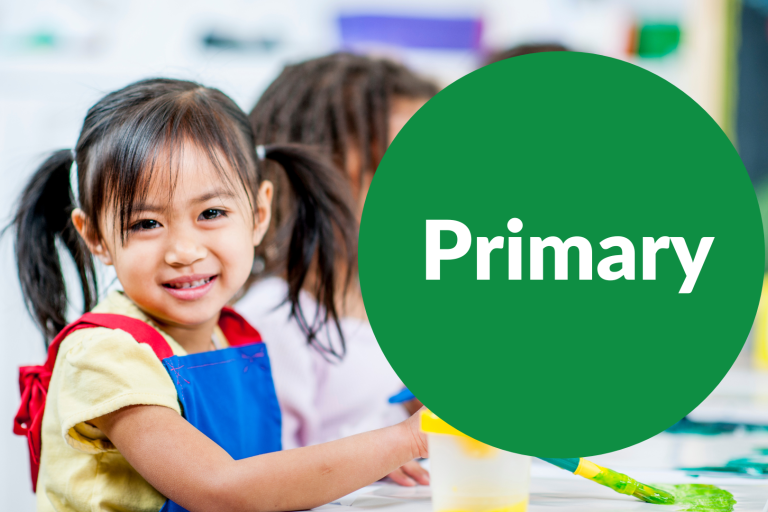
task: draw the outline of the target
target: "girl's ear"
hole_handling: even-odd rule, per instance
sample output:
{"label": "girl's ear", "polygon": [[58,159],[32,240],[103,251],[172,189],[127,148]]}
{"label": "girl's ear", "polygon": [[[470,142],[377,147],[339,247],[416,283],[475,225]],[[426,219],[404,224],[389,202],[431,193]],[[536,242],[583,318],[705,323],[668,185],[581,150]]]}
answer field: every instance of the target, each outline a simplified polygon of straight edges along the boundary
{"label": "girl's ear", "polygon": [[256,205],[254,217],[253,245],[256,246],[260,244],[263,239],[271,220],[271,205],[273,197],[274,187],[271,181],[266,180],[261,183],[256,198]]}
{"label": "girl's ear", "polygon": [[102,242],[98,234],[98,230],[93,228],[89,225],[87,217],[81,209],[75,208],[71,214],[71,219],[74,226],[77,231],[86,244],[91,253],[98,258],[103,263],[108,266],[113,264],[111,255]]}

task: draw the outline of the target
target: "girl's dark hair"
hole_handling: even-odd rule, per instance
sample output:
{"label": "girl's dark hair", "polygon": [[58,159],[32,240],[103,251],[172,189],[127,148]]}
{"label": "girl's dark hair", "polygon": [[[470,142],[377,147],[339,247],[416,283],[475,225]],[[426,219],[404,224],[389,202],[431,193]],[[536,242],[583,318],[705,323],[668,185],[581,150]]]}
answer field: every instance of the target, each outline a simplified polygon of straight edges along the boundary
{"label": "girl's dark hair", "polygon": [[[247,116],[232,100],[220,91],[187,81],[164,79],[150,79],[137,82],[104,97],[88,111],[74,152],[79,197],[75,198],[70,185],[70,171],[73,161],[72,150],[60,150],[51,155],[35,173],[23,192],[15,218],[17,265],[26,306],[45,335],[46,344],[66,325],[67,293],[57,249],[58,239],[74,258],[78,270],[86,312],[93,307],[97,299],[97,286],[92,257],[71,223],[70,216],[77,203],[88,219],[86,229],[97,231],[106,208],[113,209],[116,230],[124,241],[134,205],[145,198],[149,183],[160,168],[170,168],[168,175],[171,194],[179,178],[178,154],[186,144],[192,144],[206,152],[218,175],[228,186],[244,188],[250,198],[255,198],[262,179],[261,164],[256,154],[254,136]],[[347,188],[339,184],[331,164],[312,151],[295,145],[275,145],[264,147],[263,157],[279,162],[296,192],[295,225],[290,231],[289,294],[294,312],[301,317],[298,296],[311,265],[317,265],[317,300],[335,321],[338,317],[335,304],[337,274],[333,262],[340,257],[353,261],[355,256],[355,224]]]}
{"label": "girl's dark hair", "polygon": [[[346,171],[348,154],[353,147],[359,156],[361,185],[367,174],[375,171],[387,147],[389,138],[389,119],[392,98],[432,98],[438,90],[435,84],[417,75],[405,67],[392,61],[344,53],[337,53],[287,66],[263,94],[249,115],[257,144],[293,142],[311,145],[331,158],[336,166],[338,176],[348,182]],[[263,274],[281,273],[289,257],[287,241],[288,228],[294,221],[291,212],[295,210],[290,196],[282,192],[286,189],[284,179],[270,166],[266,166],[267,175],[276,184],[275,205],[272,223],[275,227],[257,250],[263,265],[250,280],[249,285]]]}

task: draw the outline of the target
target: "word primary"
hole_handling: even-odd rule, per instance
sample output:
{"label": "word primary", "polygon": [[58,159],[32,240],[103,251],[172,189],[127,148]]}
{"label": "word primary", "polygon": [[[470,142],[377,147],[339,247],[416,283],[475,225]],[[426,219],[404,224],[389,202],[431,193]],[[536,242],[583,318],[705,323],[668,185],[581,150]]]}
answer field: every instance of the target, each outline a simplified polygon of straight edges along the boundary
{"label": "word primary", "polygon": [[[461,222],[450,220],[426,220],[426,280],[440,280],[441,261],[461,258],[470,250],[472,237],[469,228]],[[536,237],[530,237],[530,280],[543,280],[543,271],[544,248],[551,247],[555,254],[555,280],[568,280],[568,251],[574,247],[578,250],[579,280],[591,280],[593,276],[592,247],[587,239],[577,236],[569,238],[564,241],[557,237],[552,236],[544,239]],[[671,242],[686,276],[679,293],[691,293],[695,285],[715,237],[703,237],[693,258],[688,249],[685,238],[663,236],[657,239],[644,236],[642,250],[642,280],[656,280],[656,253],[662,249],[669,249]],[[599,242],[603,249],[618,247],[622,253],[602,258],[597,267],[597,273],[603,280],[612,281],[622,278],[635,280],[635,248],[631,241],[624,237],[614,236]],[[493,238],[477,237],[477,280],[490,280],[490,253],[496,249],[504,249],[505,237],[498,236]],[[521,237],[508,237],[509,270],[508,280],[522,280]],[[456,234],[457,240],[455,247],[444,249],[440,247],[441,231],[450,231]],[[523,227],[522,220],[513,217],[506,225],[511,233],[519,233]],[[614,270],[613,265],[619,266]]]}

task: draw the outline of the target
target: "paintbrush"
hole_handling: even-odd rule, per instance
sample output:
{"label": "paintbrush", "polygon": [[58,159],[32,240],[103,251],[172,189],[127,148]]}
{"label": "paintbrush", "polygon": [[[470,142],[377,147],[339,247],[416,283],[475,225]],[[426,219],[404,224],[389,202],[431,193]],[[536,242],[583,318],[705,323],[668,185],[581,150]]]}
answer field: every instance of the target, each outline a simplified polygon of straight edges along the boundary
{"label": "paintbrush", "polygon": [[675,500],[674,496],[668,493],[641,483],[625,475],[595,464],[583,458],[539,458],[550,463],[575,474],[591,480],[608,487],[620,493],[634,496],[647,503],[660,504],[673,504]]}

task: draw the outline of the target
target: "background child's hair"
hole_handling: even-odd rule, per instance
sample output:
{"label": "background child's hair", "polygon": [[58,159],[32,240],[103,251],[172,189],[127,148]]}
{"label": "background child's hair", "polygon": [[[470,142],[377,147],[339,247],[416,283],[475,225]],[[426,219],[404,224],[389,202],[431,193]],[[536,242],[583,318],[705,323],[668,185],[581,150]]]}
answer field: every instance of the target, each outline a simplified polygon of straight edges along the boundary
{"label": "background child's hair", "polygon": [[391,101],[393,97],[416,98],[430,98],[438,92],[434,83],[419,76],[400,64],[391,61],[346,53],[336,53],[327,56],[287,66],[263,94],[249,116],[257,143],[294,142],[315,145],[330,153],[339,169],[346,169],[348,149],[353,145],[360,154],[361,168],[365,171],[374,171],[388,146],[388,127]]}
{"label": "background child's hair", "polygon": [[503,60],[514,57],[536,53],[566,51],[571,51],[566,47],[560,43],[552,42],[550,43],[545,43],[523,44],[507,49],[490,54],[485,61],[485,65],[491,64]]}
{"label": "background child's hair", "polygon": [[[97,283],[91,254],[72,226],[70,215],[77,204],[89,219],[86,228],[97,234],[107,207],[113,210],[116,230],[124,241],[135,203],[144,199],[157,164],[170,160],[169,185],[172,194],[178,178],[178,154],[188,142],[206,151],[220,178],[230,187],[243,187],[250,198],[256,198],[262,175],[249,120],[243,111],[222,92],[186,80],[150,79],[137,82],[106,96],[88,111],[75,149],[54,152],[35,173],[23,192],[13,224],[16,230],[16,256],[22,291],[28,309],[45,335],[46,345],[67,323],[67,292],[57,249],[58,239],[73,257],[79,274],[85,310],[90,310],[97,302]],[[338,278],[335,265],[339,257],[353,263],[355,256],[355,223],[346,184],[322,157],[309,149],[296,145],[266,145],[262,156],[280,163],[295,193],[295,223],[289,234],[290,256],[288,262],[289,287],[293,309],[300,314],[298,296],[311,265],[317,265],[317,300],[332,318],[337,320],[335,297]],[[77,165],[78,198],[74,197],[70,184],[70,172],[74,160]]]}
{"label": "background child's hair", "polygon": [[[419,76],[403,66],[388,60],[378,59],[346,53],[337,53],[287,66],[263,94],[249,115],[257,143],[294,142],[311,145],[331,157],[337,168],[337,173],[346,180],[347,157],[350,149],[354,148],[359,155],[360,165],[359,179],[362,184],[367,174],[375,171],[387,147],[389,139],[389,117],[393,98],[431,98],[439,91],[434,83]],[[291,213],[294,209],[289,195],[284,193],[283,179],[270,166],[266,166],[267,175],[275,182],[275,205],[272,223],[278,229],[273,229],[257,251],[264,264],[262,270],[264,274],[280,273],[288,254],[286,240],[289,227],[293,221]],[[260,276],[253,275],[251,282]]]}

